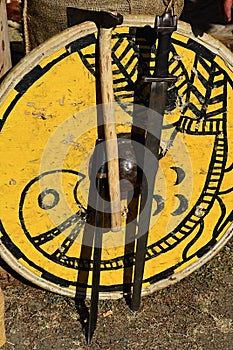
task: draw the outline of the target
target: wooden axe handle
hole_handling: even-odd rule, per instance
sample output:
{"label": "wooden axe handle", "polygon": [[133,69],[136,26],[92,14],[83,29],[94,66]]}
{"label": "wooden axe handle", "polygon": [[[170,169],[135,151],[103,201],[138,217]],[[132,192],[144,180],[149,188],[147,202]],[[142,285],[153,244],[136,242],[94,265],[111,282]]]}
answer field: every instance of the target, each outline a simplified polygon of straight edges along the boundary
{"label": "wooden axe handle", "polygon": [[116,130],[116,123],[114,105],[113,80],[112,71],[111,44],[112,32],[112,28],[108,29],[100,27],[99,31],[100,71],[100,79],[102,99],[102,105],[103,115],[107,157],[109,190],[110,194],[111,208],[111,231],[118,231],[122,228],[121,221],[121,213],[120,190],[119,166],[117,137]]}

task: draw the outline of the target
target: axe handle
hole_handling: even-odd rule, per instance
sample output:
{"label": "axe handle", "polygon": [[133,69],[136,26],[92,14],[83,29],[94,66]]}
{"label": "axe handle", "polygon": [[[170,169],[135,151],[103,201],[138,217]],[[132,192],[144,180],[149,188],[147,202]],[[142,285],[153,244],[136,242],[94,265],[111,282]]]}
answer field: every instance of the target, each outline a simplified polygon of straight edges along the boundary
{"label": "axe handle", "polygon": [[112,28],[108,29],[100,27],[99,32],[99,47],[100,55],[99,59],[100,65],[100,78],[102,101],[102,106],[106,147],[108,170],[108,178],[111,207],[111,231],[118,231],[122,228],[121,221],[121,214],[120,191],[119,165],[118,154],[118,147],[116,129],[116,123],[114,105],[113,80],[112,71],[111,44],[112,32]]}

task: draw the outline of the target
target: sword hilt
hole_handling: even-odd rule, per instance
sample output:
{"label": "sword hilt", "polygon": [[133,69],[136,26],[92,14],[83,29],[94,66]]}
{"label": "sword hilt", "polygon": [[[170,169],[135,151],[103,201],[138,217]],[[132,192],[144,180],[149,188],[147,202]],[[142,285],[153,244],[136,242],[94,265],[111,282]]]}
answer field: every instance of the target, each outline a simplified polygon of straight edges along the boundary
{"label": "sword hilt", "polygon": [[155,77],[166,78],[168,77],[168,64],[169,54],[171,46],[171,36],[173,32],[177,29],[177,16],[172,15],[170,12],[166,12],[161,16],[156,16],[155,25],[155,29],[158,35],[158,45],[156,57],[155,73],[154,75]]}

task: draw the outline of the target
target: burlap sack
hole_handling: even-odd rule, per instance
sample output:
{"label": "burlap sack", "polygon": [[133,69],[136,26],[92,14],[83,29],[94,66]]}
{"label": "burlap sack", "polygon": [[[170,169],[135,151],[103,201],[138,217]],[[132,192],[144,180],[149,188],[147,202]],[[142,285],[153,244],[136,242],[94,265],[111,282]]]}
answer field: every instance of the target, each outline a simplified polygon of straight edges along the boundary
{"label": "burlap sack", "polygon": [[5,1],[0,1],[0,51],[0,79],[11,67],[11,63],[10,46],[8,32],[7,18],[6,5]]}
{"label": "burlap sack", "polygon": [[[67,27],[66,7],[76,7],[86,9],[111,10],[116,10],[123,15],[131,13],[132,14],[161,15],[171,0],[115,0],[117,1],[109,0],[41,0],[24,0],[24,28],[26,47],[27,52],[54,35],[63,30]],[[177,16],[180,16],[183,6],[184,0],[174,0],[174,11]]]}
{"label": "burlap sack", "polygon": [[0,347],[1,347],[5,344],[6,340],[5,334],[4,317],[4,298],[3,293],[1,287],[0,288]]}

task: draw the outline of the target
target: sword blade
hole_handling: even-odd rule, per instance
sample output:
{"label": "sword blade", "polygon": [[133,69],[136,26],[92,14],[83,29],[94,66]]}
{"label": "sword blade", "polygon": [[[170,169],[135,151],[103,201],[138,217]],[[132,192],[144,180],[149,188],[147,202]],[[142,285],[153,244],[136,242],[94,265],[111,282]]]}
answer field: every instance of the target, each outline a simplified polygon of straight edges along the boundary
{"label": "sword blade", "polygon": [[96,327],[98,311],[99,292],[100,286],[101,255],[102,251],[102,240],[104,224],[104,201],[103,197],[106,190],[106,185],[102,176],[103,168],[99,169],[98,170],[99,166],[103,164],[105,157],[105,151],[104,146],[96,148],[96,152],[95,167],[95,173],[92,179],[93,182],[95,177],[96,189],[95,187],[96,195],[96,209],[95,218],[94,241],[93,264],[92,280],[91,301],[89,316],[89,320],[87,334],[87,341],[89,345],[92,338]]}
{"label": "sword blade", "polygon": [[[138,230],[138,235],[135,259],[135,266],[132,298],[131,307],[132,311],[137,311],[140,306],[142,284],[144,271],[146,254],[148,237],[154,190],[156,176],[158,169],[158,159],[163,117],[166,100],[167,82],[152,82],[151,86],[150,101],[148,115],[148,129],[145,141],[145,150],[142,181],[142,189],[140,205],[140,216]],[[150,171],[145,171],[149,164]]]}
{"label": "sword blade", "polygon": [[89,316],[89,320],[87,336],[87,341],[89,345],[93,335],[96,327],[98,311],[99,292],[100,278],[101,257],[102,249],[102,240],[104,221],[104,211],[103,200],[100,195],[101,187],[102,187],[101,183],[101,179],[97,178],[97,195],[98,199],[96,215],[94,244],[93,263],[92,288],[91,295],[91,302]]}
{"label": "sword blade", "polygon": [[148,236],[149,231],[155,180],[158,168],[158,162],[160,141],[163,121],[163,116],[165,108],[168,83],[170,80],[168,72],[168,64],[172,32],[177,28],[177,18],[166,12],[161,16],[157,16],[156,19],[155,27],[158,34],[158,45],[156,58],[155,73],[154,77],[148,81],[152,81],[151,86],[146,136],[145,141],[145,153],[144,157],[140,208],[138,234],[135,261],[135,266],[133,286],[133,291],[131,307],[133,311],[137,311],[140,306],[143,277],[145,264]]}

